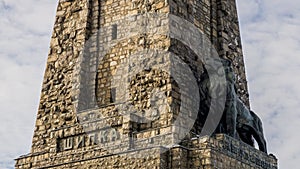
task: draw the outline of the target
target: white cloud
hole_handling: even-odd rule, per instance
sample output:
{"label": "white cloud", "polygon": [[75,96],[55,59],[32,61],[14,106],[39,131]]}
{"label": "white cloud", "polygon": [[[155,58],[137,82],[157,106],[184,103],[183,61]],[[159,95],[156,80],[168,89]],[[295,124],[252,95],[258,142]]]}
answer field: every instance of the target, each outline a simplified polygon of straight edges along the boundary
{"label": "white cloud", "polygon": [[0,0],[0,83],[0,116],[1,114],[0,122],[1,126],[0,131],[0,169],[13,168],[14,164],[14,159],[20,155],[28,153],[30,149],[34,126],[41,86],[44,67],[46,60],[49,47],[49,43],[55,16],[56,1],[38,0],[40,1],[32,0],[23,1],[21,0]]}
{"label": "white cloud", "polygon": [[[270,151],[276,154],[279,159],[280,168],[298,168],[300,146],[297,146],[300,137],[296,131],[299,126],[300,115],[297,110],[300,104],[300,93],[298,73],[300,69],[300,49],[299,45],[300,39],[300,1],[294,1],[266,0],[261,3],[248,3],[248,1],[238,1],[239,5],[240,18],[242,27],[244,51],[246,62],[252,108],[263,118],[267,138]],[[248,9],[254,8],[258,8],[258,4],[261,12],[258,19],[248,19],[257,16],[257,9],[251,14]]]}

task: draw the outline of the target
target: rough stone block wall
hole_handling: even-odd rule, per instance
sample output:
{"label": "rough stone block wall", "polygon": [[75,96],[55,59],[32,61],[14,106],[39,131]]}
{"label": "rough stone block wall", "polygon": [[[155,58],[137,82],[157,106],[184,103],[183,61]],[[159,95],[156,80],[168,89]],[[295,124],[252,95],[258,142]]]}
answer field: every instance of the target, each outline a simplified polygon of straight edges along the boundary
{"label": "rough stone block wall", "polygon": [[[134,168],[157,169],[168,169],[168,156],[163,152],[165,148],[157,147],[131,152],[133,151],[125,151],[120,154],[106,154],[99,149],[96,151],[82,151],[63,153],[58,153],[54,158],[50,159],[48,155],[43,155],[33,156],[29,158],[24,158],[19,160],[16,164],[16,168],[25,169],[40,169],[44,168],[63,169],[76,169],[80,168],[85,169],[106,169],[119,168],[130,169]],[[144,157],[144,154],[152,154],[147,158]]]}
{"label": "rough stone block wall", "polygon": [[[184,169],[188,168],[193,169],[227,169],[231,168],[238,169],[278,169],[277,159],[272,155],[268,155],[248,145],[238,141],[225,135],[220,134],[213,138],[206,137],[194,138],[190,141],[190,146],[175,146],[169,149],[161,147],[157,147],[135,150],[124,151],[118,154],[111,154],[95,147],[90,149],[82,150],[78,150],[70,152],[61,152],[52,157],[47,154],[38,154],[19,159],[16,164],[16,168],[24,169],[33,168],[31,169],[48,168],[62,169],[65,168],[93,168],[97,169],[120,168],[143,168],[148,169],[152,168],[161,169]],[[144,154],[148,154],[147,158]]]}
{"label": "rough stone block wall", "polygon": [[[168,36],[171,24],[167,14],[177,16],[194,24],[214,45],[221,57],[230,58],[234,61],[235,69],[238,76],[237,86],[240,97],[248,104],[247,86],[243,61],[237,17],[234,0],[225,1],[207,0],[203,1],[193,0],[66,0],[60,0],[58,7],[43,84],[40,102],[32,144],[31,154],[17,158],[16,168],[158,168],[208,168],[202,157],[208,151],[216,154],[211,159],[218,161],[218,152],[197,147],[195,150],[188,146],[193,142],[187,138],[188,143],[184,147],[174,148],[161,154],[162,148],[149,148],[152,142],[164,145],[171,144],[174,119],[178,118],[178,112],[181,107],[187,111],[192,108],[181,105],[181,95],[187,95],[188,89],[182,90],[170,74],[166,71],[145,68],[140,71],[139,65],[133,65],[129,63],[138,63],[156,58],[145,65],[163,66],[167,70],[171,70],[171,53],[175,54],[189,65],[196,79],[204,72],[192,50],[181,42]],[[151,106],[151,93],[155,90],[159,93],[163,93],[156,103],[159,107],[168,103],[159,114],[147,111],[137,117],[133,110],[148,110]],[[155,154],[150,158],[142,158],[138,160],[128,160],[125,156],[111,155],[111,152],[134,154]],[[122,79],[130,83],[129,97],[120,96],[121,91],[117,91],[122,84]],[[166,14],[151,20],[145,22],[140,17],[153,13]],[[192,131],[196,133],[200,133],[202,124],[197,121]],[[137,52],[148,50],[147,55],[139,59]],[[136,123],[142,121],[140,117],[151,118],[151,122]],[[124,79],[130,72],[137,76],[128,79]],[[229,160],[234,160],[234,157],[221,154]],[[141,32],[141,25],[150,33]],[[193,95],[189,95],[186,100],[193,101]],[[128,32],[138,32],[134,34],[128,38]],[[187,122],[181,119],[184,123],[179,125],[184,128]],[[110,147],[109,151],[100,146]],[[130,69],[121,65],[131,65]],[[175,72],[179,75],[187,72]],[[220,165],[227,166],[221,160]],[[123,104],[132,108],[122,107]],[[239,166],[239,163],[229,164]],[[194,119],[190,115],[187,119]],[[108,131],[107,126],[111,127]],[[159,50],[155,52],[150,50]]]}
{"label": "rough stone block wall", "polygon": [[192,144],[190,148],[191,151],[189,155],[191,164],[190,168],[216,169],[219,168],[225,169],[229,168],[240,169],[278,169],[277,158],[273,155],[269,155],[254,148],[248,145],[230,137],[222,134],[220,134],[213,138],[205,137],[193,139]]}
{"label": "rough stone block wall", "polygon": [[75,95],[72,92],[73,84],[72,86],[73,70],[76,65],[76,60],[79,56],[83,48],[83,46],[87,38],[87,24],[89,9],[89,3],[84,0],[80,1],[60,1],[58,6],[55,24],[50,46],[50,50],[42,88],[40,103],[37,115],[36,125],[33,138],[31,153],[35,153],[48,152],[53,145],[53,138],[50,140],[50,134],[51,130],[59,128],[66,125],[73,125],[76,121],[73,104]]}
{"label": "rough stone block wall", "polygon": [[240,35],[238,18],[235,0],[207,0],[203,1],[191,0],[170,0],[170,13],[180,17],[190,22],[194,23],[207,37],[212,43],[219,54],[220,57],[226,58],[232,60],[235,72],[237,76],[237,80],[236,84],[239,97],[244,101],[247,106],[249,106],[249,97],[243,57],[241,39]]}

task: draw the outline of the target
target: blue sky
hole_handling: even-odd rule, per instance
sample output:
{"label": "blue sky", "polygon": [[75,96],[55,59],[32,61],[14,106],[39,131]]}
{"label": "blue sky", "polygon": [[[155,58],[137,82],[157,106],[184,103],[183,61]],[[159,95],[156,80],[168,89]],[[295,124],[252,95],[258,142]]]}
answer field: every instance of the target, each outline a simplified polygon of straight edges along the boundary
{"label": "blue sky", "polygon": [[[298,144],[300,137],[297,130],[300,126],[300,114],[297,110],[300,106],[300,92],[298,72],[300,71],[300,1],[292,0],[237,0],[241,26],[242,37],[251,101],[251,107],[262,118],[268,143],[269,152],[276,154],[279,159],[280,168],[297,168],[300,160],[300,148]],[[0,125],[0,169],[13,168],[14,163],[13,159],[29,152],[30,148],[43,76],[55,14],[57,1],[41,0],[0,0],[0,100]]]}

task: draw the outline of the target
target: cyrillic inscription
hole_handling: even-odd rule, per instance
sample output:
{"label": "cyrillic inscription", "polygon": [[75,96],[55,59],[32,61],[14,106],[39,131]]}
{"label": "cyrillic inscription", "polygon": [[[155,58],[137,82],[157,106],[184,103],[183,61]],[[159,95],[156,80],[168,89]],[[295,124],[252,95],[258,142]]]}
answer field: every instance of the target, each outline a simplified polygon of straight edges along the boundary
{"label": "cyrillic inscription", "polygon": [[112,128],[108,129],[90,133],[85,135],[74,136],[65,138],[58,140],[58,143],[59,151],[64,151],[86,147],[95,145],[99,144],[99,145],[107,143],[116,141],[120,139],[120,134],[116,129]]}

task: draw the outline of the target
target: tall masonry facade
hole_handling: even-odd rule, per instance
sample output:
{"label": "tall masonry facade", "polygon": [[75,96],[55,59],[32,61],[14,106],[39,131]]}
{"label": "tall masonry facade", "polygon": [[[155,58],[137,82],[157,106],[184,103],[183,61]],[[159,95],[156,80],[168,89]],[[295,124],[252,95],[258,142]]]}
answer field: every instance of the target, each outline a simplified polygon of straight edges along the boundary
{"label": "tall masonry facade", "polygon": [[[71,169],[84,168],[159,168],[170,169],[174,168],[217,169],[277,169],[277,159],[245,143],[239,139],[224,134],[208,133],[206,137],[202,132],[207,116],[200,107],[203,100],[200,89],[202,74],[209,73],[210,67],[205,65],[207,60],[227,59],[231,62],[235,76],[234,86],[237,97],[244,103],[246,107],[250,108],[236,5],[235,0],[59,0],[50,47],[30,153],[16,159],[15,169],[40,168]],[[220,128],[216,126],[212,129]]]}

